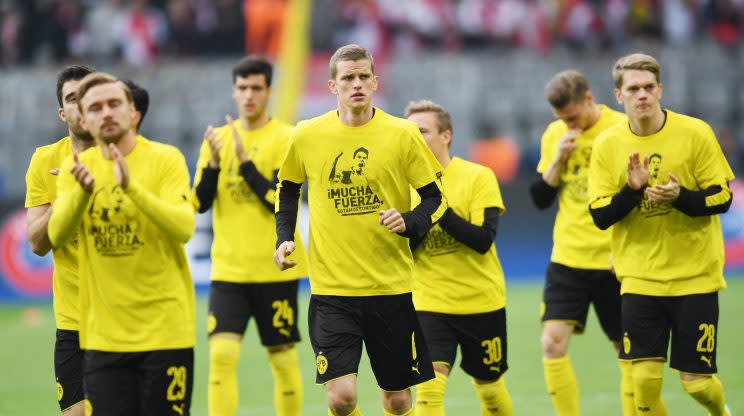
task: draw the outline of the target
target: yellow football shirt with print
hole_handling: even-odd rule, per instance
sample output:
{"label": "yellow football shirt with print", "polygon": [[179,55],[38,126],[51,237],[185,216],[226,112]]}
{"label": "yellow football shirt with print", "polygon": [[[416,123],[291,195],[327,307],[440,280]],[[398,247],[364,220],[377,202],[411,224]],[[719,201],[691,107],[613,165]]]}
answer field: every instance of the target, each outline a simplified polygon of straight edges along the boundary
{"label": "yellow football shirt with print", "polygon": [[[130,179],[129,185],[125,190],[118,186],[114,174],[114,162],[104,158],[101,147],[96,146],[80,154],[79,159],[95,178],[95,186],[85,205],[80,225],[79,265],[81,319],[80,324],[80,348],[112,352],[131,352],[191,348],[195,345],[194,290],[184,248],[185,243],[193,232],[194,214],[189,198],[189,176],[184,157],[175,147],[151,141],[138,135],[133,151],[125,157]],[[61,170],[58,185],[59,198],[55,203],[50,221],[50,239],[59,238],[61,226],[55,217],[68,215],[71,197],[85,192],[69,171],[74,162],[69,158]],[[156,224],[156,219],[170,218],[170,227],[177,231],[177,235],[167,232],[161,224]]]}
{"label": "yellow football shirt with print", "polygon": [[[486,254],[481,254],[459,242],[436,224],[430,231],[414,253],[415,267],[415,279],[413,297],[416,310],[452,314],[472,314],[489,312],[503,308],[506,303],[504,276],[494,244]],[[486,167],[455,157],[445,169],[442,181],[442,186],[447,199],[448,206],[460,217],[477,226],[482,226],[484,221],[484,208],[498,208],[502,215],[505,209],[497,180],[493,172]],[[413,195],[414,205],[418,204],[418,195]]]}
{"label": "yellow football shirt with print", "polygon": [[[265,195],[258,196],[248,185],[239,171],[240,163],[234,151],[234,132],[228,124],[217,129],[216,136],[221,138],[223,146],[220,152],[220,171],[213,208],[213,224],[214,238],[211,251],[212,267],[211,280],[238,283],[262,283],[288,281],[307,276],[307,255],[298,230],[295,234],[296,250],[293,257],[298,266],[281,273],[271,261],[275,250],[276,237],[274,212],[268,209],[262,199],[273,205],[276,191],[271,190]],[[274,180],[275,173],[280,167],[286,153],[292,126],[273,118],[263,127],[250,131],[242,128],[239,120],[234,121],[249,159],[255,164],[259,173],[270,181]],[[202,169],[207,166],[211,158],[211,149],[206,139],[202,145],[197,167],[192,198],[197,208],[199,203],[194,191],[201,180]]]}
{"label": "yellow football shirt with print", "polygon": [[[410,187],[420,188],[431,183],[439,184],[441,166],[426,145],[416,125],[409,121],[389,115],[376,108],[373,118],[363,126],[350,127],[340,121],[335,110],[313,119],[300,122],[293,132],[287,155],[279,174],[280,180],[302,183],[307,179],[309,187],[310,225],[310,243],[309,273],[312,293],[319,295],[360,296],[392,295],[411,292],[413,280],[413,261],[407,238],[388,231],[386,227],[379,224],[379,211],[394,208],[405,213],[411,205]],[[447,209],[444,198],[431,219],[435,223]]]}
{"label": "yellow football shirt with print", "polygon": [[[723,276],[724,248],[719,215],[691,217],[677,210],[667,203],[654,203],[644,195],[643,200],[626,217],[615,224],[612,231],[612,248],[615,271],[622,284],[620,292],[656,296],[677,296],[713,292],[726,287]],[[697,191],[717,185],[728,191],[728,183],[734,176],[710,127],[701,120],[666,110],[667,118],[661,130],[653,135],[640,137],[634,134],[627,124],[618,125],[606,131],[597,139],[591,164],[589,186],[591,207],[596,209],[608,205],[627,182],[627,167],[629,155],[637,151],[642,158],[649,157],[650,186],[668,183],[670,173],[677,177],[680,185],[691,191]]]}
{"label": "yellow football shirt with print", "polygon": [[[57,329],[77,331],[79,327],[79,307],[78,300],[77,251],[78,237],[76,234],[70,242],[60,247],[53,248],[53,305],[56,324]],[[68,135],[55,143],[37,148],[32,156],[26,176],[26,192],[25,207],[29,208],[51,203],[57,198],[57,176],[49,172],[60,168],[65,160],[73,154],[71,139]]]}
{"label": "yellow football shirt with print", "polygon": [[[593,145],[597,136],[606,129],[614,125],[627,122],[626,116],[603,105],[599,105],[601,112],[599,119],[592,127],[582,132],[576,140],[577,147],[572,151],[562,170],[558,198],[558,208],[553,233],[553,249],[550,261],[574,268],[596,270],[606,270],[610,268],[610,232],[600,230],[595,226],[587,208],[588,200],[587,188],[589,167]],[[560,119],[550,124],[543,135],[541,143],[541,157],[536,170],[541,174],[545,172],[555,158],[560,140],[568,131],[566,123]]]}

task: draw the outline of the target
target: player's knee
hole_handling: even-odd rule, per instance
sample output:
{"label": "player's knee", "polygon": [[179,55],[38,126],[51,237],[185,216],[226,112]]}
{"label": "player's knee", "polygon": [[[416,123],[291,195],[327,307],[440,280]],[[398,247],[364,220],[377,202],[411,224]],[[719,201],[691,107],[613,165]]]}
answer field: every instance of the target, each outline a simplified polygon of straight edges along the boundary
{"label": "player's knee", "polygon": [[348,389],[336,389],[330,390],[329,388],[327,395],[328,405],[335,415],[348,415],[355,410],[357,403],[357,396],[355,391]]}
{"label": "player's knee", "polygon": [[236,368],[238,363],[240,354],[240,342],[236,340],[221,338],[213,338],[209,340],[210,348],[210,364],[215,367],[222,368]]}
{"label": "player's knee", "polygon": [[383,391],[383,405],[386,410],[396,414],[403,414],[412,408],[412,399],[410,390],[404,390],[395,392]]}
{"label": "player's knee", "polygon": [[284,349],[278,350],[269,350],[269,361],[272,367],[277,370],[284,370],[296,368],[298,365],[298,356],[296,348],[289,347]]}
{"label": "player's knee", "polygon": [[680,372],[680,380],[683,387],[688,394],[693,395],[701,391],[706,389],[713,381],[712,375],[702,375],[692,374]]}
{"label": "player's knee", "polygon": [[660,395],[663,377],[663,362],[655,360],[644,360],[632,363],[632,378],[637,398]]}
{"label": "player's knee", "polygon": [[568,335],[550,331],[543,331],[541,338],[541,343],[543,351],[545,357],[550,358],[560,358],[566,355],[568,347]]}

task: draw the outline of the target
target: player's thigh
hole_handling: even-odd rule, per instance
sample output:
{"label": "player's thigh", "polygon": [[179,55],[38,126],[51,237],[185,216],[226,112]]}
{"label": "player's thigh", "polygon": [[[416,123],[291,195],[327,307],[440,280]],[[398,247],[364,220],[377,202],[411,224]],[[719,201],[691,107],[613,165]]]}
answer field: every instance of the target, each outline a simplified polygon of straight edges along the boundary
{"label": "player's thigh", "polygon": [[184,349],[152,351],[145,353],[144,357],[139,369],[140,397],[140,414],[144,416],[186,416],[190,414],[190,408],[193,385],[193,364],[194,356],[192,348]]}
{"label": "player's thigh", "polygon": [[79,334],[77,331],[63,330],[57,330],[54,353],[54,365],[57,388],[57,396],[60,407],[63,412],[68,409],[84,400],[83,379],[83,364],[84,354],[79,345]]}
{"label": "player's thigh", "polygon": [[573,268],[557,263],[550,263],[547,270],[543,295],[542,314],[541,318],[543,322],[548,321],[561,321],[574,325],[574,332],[582,333],[585,326],[590,300],[590,286],[587,280],[587,270]]}
{"label": "player's thigh", "polygon": [[335,379],[357,373],[362,352],[363,338],[363,331],[360,321],[358,305],[354,299],[336,296],[325,296],[311,295],[308,311],[309,335],[316,359],[316,383],[325,384]]}
{"label": "player's thigh", "polygon": [[627,360],[650,359],[666,359],[670,336],[671,324],[668,315],[666,297],[659,297],[634,294],[623,294],[622,299],[622,314],[621,319],[623,335],[619,353],[620,359]]}
{"label": "player's thigh", "polygon": [[85,351],[84,356],[84,385],[86,399],[95,416],[130,416],[139,414],[139,393],[136,364],[140,358],[140,353],[116,353],[96,351]]}
{"label": "player's thigh", "polygon": [[416,314],[410,293],[398,295],[368,297],[364,299],[364,340],[371,366],[380,388],[387,391],[400,391],[434,378],[432,361],[424,334]]}
{"label": "player's thigh", "polygon": [[209,301],[207,323],[207,331],[210,336],[214,334],[226,332],[242,334],[245,332],[247,325],[252,313],[250,299],[249,295],[250,285],[237,283],[217,281],[212,281],[210,287]]}
{"label": "player's thigh", "polygon": [[251,293],[251,302],[253,314],[256,320],[262,345],[269,347],[290,343],[295,343],[300,341],[298,326],[298,305],[297,301],[298,281],[293,279],[292,281],[272,283],[254,284]]}
{"label": "player's thigh", "polygon": [[681,296],[673,299],[672,318],[674,322],[672,329],[671,354],[670,367],[684,372],[698,374],[713,374],[717,372],[716,360],[719,310],[718,295],[715,291],[715,293]]}
{"label": "player's thigh", "polygon": [[603,330],[609,339],[618,342],[622,339],[621,324],[621,308],[620,285],[614,274],[609,271],[593,271],[591,280],[592,284],[592,302],[600,324]]}
{"label": "player's thigh", "polygon": [[458,342],[456,330],[448,319],[451,315],[441,313],[422,311],[417,311],[417,316],[422,329],[431,358],[433,363],[441,363],[451,368],[455,364]]}
{"label": "player's thigh", "polygon": [[474,379],[491,381],[499,379],[508,369],[506,314],[505,307],[492,312],[460,316],[456,317],[458,337],[462,352],[461,368]]}

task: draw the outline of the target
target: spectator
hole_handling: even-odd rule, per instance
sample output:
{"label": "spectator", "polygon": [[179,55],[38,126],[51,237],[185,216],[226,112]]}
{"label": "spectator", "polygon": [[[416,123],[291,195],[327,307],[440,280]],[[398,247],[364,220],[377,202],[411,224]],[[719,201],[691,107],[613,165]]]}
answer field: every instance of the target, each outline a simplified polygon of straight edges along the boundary
{"label": "spectator", "polygon": [[246,53],[251,54],[263,55],[274,58],[278,56],[280,46],[285,14],[288,5],[286,0],[244,0],[243,5],[243,12],[245,23],[245,41]]}
{"label": "spectator", "polygon": [[167,39],[167,21],[161,10],[149,6],[149,0],[133,0],[132,4],[129,9],[124,12],[115,29],[115,36],[119,45],[122,49],[124,59],[127,63],[138,65],[152,62],[157,56]]}
{"label": "spectator", "polygon": [[117,40],[112,29],[122,17],[123,11],[121,0],[105,0],[95,4],[90,9],[84,20],[85,31],[88,37],[87,48],[87,54],[92,58],[98,60],[111,60],[119,56],[119,52]]}

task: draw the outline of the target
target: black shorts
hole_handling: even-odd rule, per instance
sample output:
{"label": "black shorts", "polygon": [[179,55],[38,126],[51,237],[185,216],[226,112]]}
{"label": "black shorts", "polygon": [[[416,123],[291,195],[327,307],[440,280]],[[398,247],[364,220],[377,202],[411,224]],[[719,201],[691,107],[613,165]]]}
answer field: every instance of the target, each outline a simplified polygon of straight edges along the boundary
{"label": "black shorts", "polygon": [[620,350],[620,359],[633,360],[655,358],[666,359],[671,336],[671,356],[670,367],[680,371],[698,374],[713,374],[717,372],[716,359],[719,309],[717,292],[712,293],[670,297],[662,297],[628,294],[622,295],[622,306],[623,344]]}
{"label": "black shorts", "polygon": [[224,332],[244,333],[251,317],[255,316],[261,342],[265,346],[274,346],[289,343],[295,343],[300,341],[300,337],[297,324],[298,317],[297,302],[298,280],[270,283],[237,283],[217,281],[212,281],[210,292],[207,328],[209,335]]}
{"label": "black shorts", "polygon": [[347,375],[357,373],[362,351],[363,342],[379,387],[386,391],[400,391],[434,378],[432,361],[413,305],[411,293],[396,295],[356,297],[312,295],[309,307],[309,332],[312,346],[316,356],[317,375],[316,382],[322,384]]}
{"label": "black shorts", "polygon": [[506,316],[505,307],[495,311],[477,314],[459,315],[419,311],[418,317],[426,338],[431,357],[434,363],[440,362],[452,367],[455,361],[458,344],[462,352],[461,368],[469,375],[478,380],[494,381],[499,379],[508,369],[507,358],[507,343]]}
{"label": "black shorts", "polygon": [[83,358],[84,354],[79,345],[79,331],[63,330],[57,329],[54,354],[54,364],[57,387],[57,396],[60,407],[63,412],[76,404],[80,403],[84,400],[83,379]]}
{"label": "black shorts", "polygon": [[95,416],[189,416],[193,382],[193,348],[183,349],[125,353],[118,353],[86,350],[85,355],[85,364],[84,381],[86,397]]}
{"label": "black shorts", "polygon": [[620,285],[615,276],[609,270],[593,270],[572,268],[552,261],[548,267],[543,295],[542,321],[567,321],[575,323],[575,333],[583,333],[585,326],[590,303],[592,303],[602,328],[609,339],[618,342],[621,338],[621,310]]}

